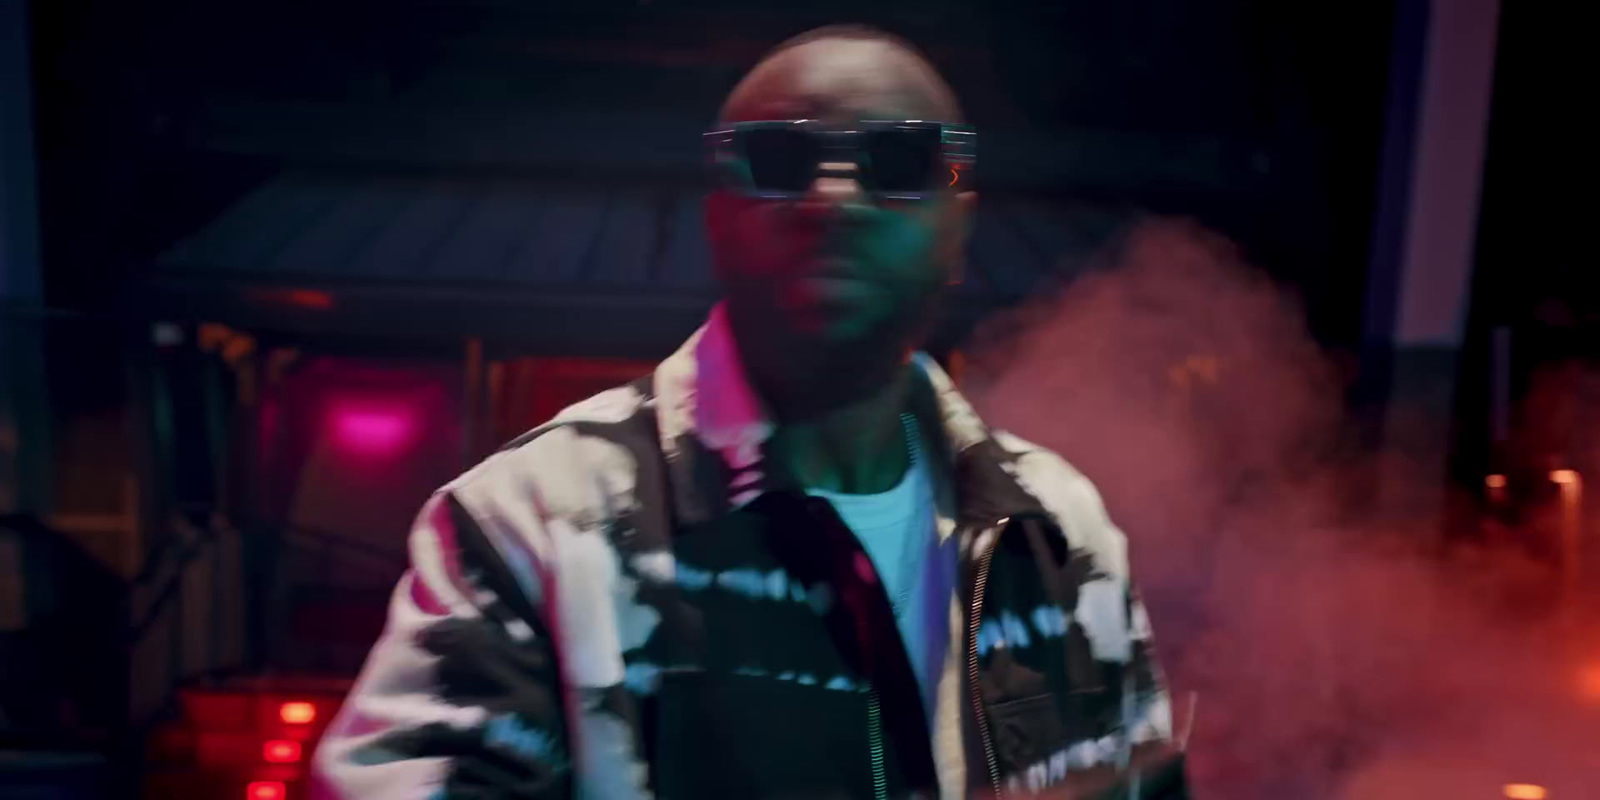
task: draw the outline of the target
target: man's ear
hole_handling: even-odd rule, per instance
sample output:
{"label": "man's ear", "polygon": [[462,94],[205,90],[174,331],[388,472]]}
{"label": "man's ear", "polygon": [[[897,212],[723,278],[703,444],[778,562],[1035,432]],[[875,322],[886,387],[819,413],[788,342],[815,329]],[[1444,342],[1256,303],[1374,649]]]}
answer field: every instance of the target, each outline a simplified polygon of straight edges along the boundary
{"label": "man's ear", "polygon": [[720,257],[723,248],[721,238],[726,235],[728,228],[727,218],[731,213],[727,193],[720,190],[714,190],[707,193],[702,202],[703,218],[704,222],[703,227],[712,258],[712,270],[715,278],[720,281],[724,279]]}
{"label": "man's ear", "polygon": [[970,233],[970,224],[976,210],[977,194],[974,190],[966,190],[955,195],[957,213],[962,222],[962,240],[966,239]]}
{"label": "man's ear", "polygon": [[942,222],[940,259],[947,272],[947,285],[961,284],[965,276],[966,249],[970,236],[976,208],[977,196],[975,191],[968,190],[957,193],[948,207],[947,217]]}

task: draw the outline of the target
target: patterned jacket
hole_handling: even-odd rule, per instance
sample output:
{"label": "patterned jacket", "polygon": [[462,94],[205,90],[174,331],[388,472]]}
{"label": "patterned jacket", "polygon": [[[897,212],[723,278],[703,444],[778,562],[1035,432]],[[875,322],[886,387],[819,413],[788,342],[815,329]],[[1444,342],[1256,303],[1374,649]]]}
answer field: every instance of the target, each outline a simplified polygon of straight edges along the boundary
{"label": "patterned jacket", "polygon": [[1148,621],[1129,583],[1126,545],[1088,480],[1053,453],[986,428],[932,360],[918,356],[915,411],[950,479],[938,493],[937,551],[922,579],[949,583],[951,603],[924,621],[950,644],[925,709],[887,599],[856,540],[825,501],[807,496],[762,457],[771,427],[739,364],[721,309],[651,376],[570,407],[440,490],[424,505],[410,537],[411,567],[393,594],[387,627],[313,760],[313,796],[346,800],[448,798],[729,798],[981,797],[1049,791],[1060,797],[1119,796],[1134,782],[1144,798],[1185,796],[1181,762],[1171,747],[1169,700],[1152,660]]}

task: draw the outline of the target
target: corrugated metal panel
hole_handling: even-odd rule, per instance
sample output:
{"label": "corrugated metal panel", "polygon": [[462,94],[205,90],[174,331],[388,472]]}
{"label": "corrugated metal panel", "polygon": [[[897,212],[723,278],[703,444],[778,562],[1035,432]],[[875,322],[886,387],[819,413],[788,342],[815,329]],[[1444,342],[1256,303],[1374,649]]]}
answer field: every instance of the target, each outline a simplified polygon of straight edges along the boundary
{"label": "corrugated metal panel", "polygon": [[660,227],[666,221],[660,220],[663,194],[634,190],[611,191],[602,229],[598,233],[584,266],[585,273],[579,277],[583,282],[615,287],[640,287],[649,285],[650,260],[656,256],[655,250]]}
{"label": "corrugated metal panel", "polygon": [[329,265],[328,278],[358,278],[400,280],[415,280],[423,275],[435,249],[444,241],[478,198],[479,193],[457,183],[438,182],[430,184],[412,184],[403,189],[409,196],[401,208],[348,263]]}
{"label": "corrugated metal panel", "polygon": [[520,247],[507,264],[501,279],[507,282],[534,285],[570,285],[582,282],[581,271],[589,250],[604,221],[608,199],[604,191],[559,189],[554,191],[529,190],[525,201],[537,210],[536,223],[525,230]]}
{"label": "corrugated metal panel", "polygon": [[[181,275],[226,278],[228,283],[259,281],[335,287],[406,286],[424,293],[434,286],[481,287],[488,297],[504,298],[518,289],[531,290],[551,301],[567,290],[584,296],[714,298],[716,290],[703,226],[702,195],[691,188],[659,186],[609,187],[546,183],[527,179],[379,178],[286,175],[267,183],[160,259],[157,268],[176,268]],[[1003,198],[987,198],[979,204],[959,305],[985,309],[1010,303],[1081,268],[1120,219],[1109,211]]]}
{"label": "corrugated metal panel", "polygon": [[258,254],[281,236],[285,230],[306,207],[308,190],[305,180],[289,177],[271,181],[223,213],[205,228],[180,243],[165,260],[187,267],[209,271],[242,272],[258,260]]}
{"label": "corrugated metal panel", "polygon": [[410,199],[411,193],[389,182],[372,181],[353,186],[324,214],[303,230],[277,254],[270,267],[273,272],[287,274],[337,274],[343,272],[375,235],[387,227]]}
{"label": "corrugated metal panel", "polygon": [[654,276],[654,282],[663,288],[711,291],[715,287],[711,257],[704,233],[704,214],[701,194],[687,193],[678,196],[676,205],[671,211],[667,240]]}
{"label": "corrugated metal panel", "polygon": [[517,185],[497,183],[484,188],[482,196],[446,237],[420,273],[425,277],[456,281],[497,281],[503,278],[507,263],[519,248],[528,230],[534,223],[540,210],[537,205],[528,202],[528,193]]}

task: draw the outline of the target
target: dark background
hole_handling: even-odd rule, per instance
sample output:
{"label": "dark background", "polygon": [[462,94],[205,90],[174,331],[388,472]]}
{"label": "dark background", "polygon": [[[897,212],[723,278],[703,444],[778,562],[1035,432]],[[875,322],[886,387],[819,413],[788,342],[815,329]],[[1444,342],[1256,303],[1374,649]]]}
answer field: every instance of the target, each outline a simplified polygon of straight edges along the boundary
{"label": "dark background", "polygon": [[[845,19],[880,25],[922,46],[952,83],[984,137],[979,189],[996,202],[1075,202],[1118,217],[1136,210],[1188,214],[1240,241],[1254,261],[1302,292],[1318,338],[1338,346],[1356,345],[1390,55],[1391,3],[1292,9],[1273,2],[1143,2],[1110,4],[801,2],[763,11],[744,3],[612,3],[412,2],[391,3],[60,2],[36,8],[36,73],[44,247],[51,302],[101,307],[162,272],[162,253],[272,176],[284,173],[468,181],[509,178],[655,188],[700,180],[698,141],[727,90],[768,46],[812,26]],[[339,281],[348,264],[300,264],[288,269]]]}

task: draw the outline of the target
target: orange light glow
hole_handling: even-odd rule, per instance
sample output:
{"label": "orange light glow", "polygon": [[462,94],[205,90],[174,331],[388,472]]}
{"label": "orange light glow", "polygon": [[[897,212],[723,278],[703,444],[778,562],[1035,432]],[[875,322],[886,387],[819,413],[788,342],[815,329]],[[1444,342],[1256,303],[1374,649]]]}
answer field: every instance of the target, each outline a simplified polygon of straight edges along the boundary
{"label": "orange light glow", "polygon": [[1594,703],[1600,704],[1600,663],[1585,667],[1580,674],[1579,683],[1580,692],[1584,699]]}
{"label": "orange light glow", "polygon": [[1563,485],[1569,485],[1579,483],[1579,475],[1575,471],[1568,469],[1559,469],[1551,472],[1549,477],[1552,482]]}
{"label": "orange light glow", "polygon": [[959,179],[959,171],[955,168],[951,168],[950,173],[950,180],[948,185],[952,187],[955,186]]}
{"label": "orange light glow", "polygon": [[285,783],[278,781],[257,781],[248,784],[246,792],[246,800],[284,800],[286,793]]}
{"label": "orange light glow", "polygon": [[283,703],[279,709],[279,716],[284,723],[293,724],[307,724],[312,722],[316,719],[317,711],[315,705],[309,702],[297,701]]}
{"label": "orange light glow", "polygon": [[264,743],[263,748],[263,759],[270,763],[295,763],[299,761],[302,753],[301,745],[298,741],[286,740],[271,740]]}
{"label": "orange light glow", "polygon": [[1513,800],[1544,800],[1549,795],[1544,787],[1531,784],[1507,784],[1504,788],[1504,796]]}
{"label": "orange light glow", "polygon": [[1499,489],[1504,488],[1507,484],[1507,480],[1505,476],[1500,474],[1492,474],[1485,477],[1485,484],[1488,488],[1495,489]]}

